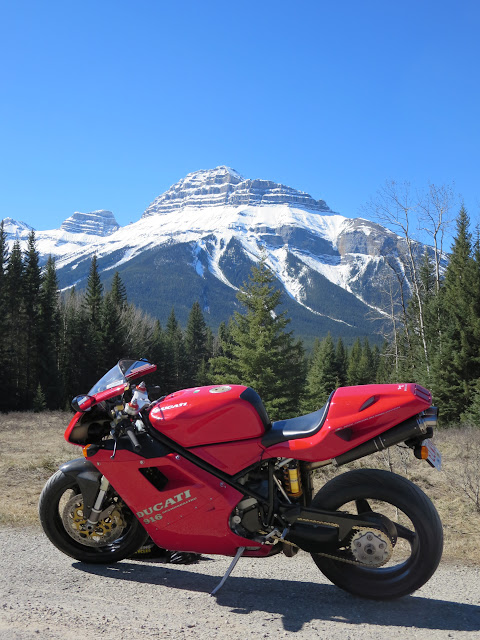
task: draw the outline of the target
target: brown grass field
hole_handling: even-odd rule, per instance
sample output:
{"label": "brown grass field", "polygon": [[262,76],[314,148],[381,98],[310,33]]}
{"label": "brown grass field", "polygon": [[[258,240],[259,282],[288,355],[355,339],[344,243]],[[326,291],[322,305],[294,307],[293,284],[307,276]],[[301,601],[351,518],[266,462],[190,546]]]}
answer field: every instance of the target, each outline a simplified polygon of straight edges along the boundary
{"label": "brown grass field", "polygon": [[[480,428],[455,428],[436,431],[434,442],[442,453],[442,472],[431,468],[426,462],[415,459],[411,450],[395,447],[342,468],[341,472],[353,467],[374,467],[390,469],[406,477],[421,487],[433,501],[443,522],[445,538],[444,560],[461,561],[467,564],[480,564],[480,450]],[[72,414],[61,412],[21,413],[0,414],[0,526],[22,527],[35,525],[39,526],[37,511],[38,498],[44,484],[61,463],[81,456],[81,448],[68,444],[62,436]],[[316,481],[318,487],[335,474],[333,469],[327,466],[323,472],[317,472]]]}

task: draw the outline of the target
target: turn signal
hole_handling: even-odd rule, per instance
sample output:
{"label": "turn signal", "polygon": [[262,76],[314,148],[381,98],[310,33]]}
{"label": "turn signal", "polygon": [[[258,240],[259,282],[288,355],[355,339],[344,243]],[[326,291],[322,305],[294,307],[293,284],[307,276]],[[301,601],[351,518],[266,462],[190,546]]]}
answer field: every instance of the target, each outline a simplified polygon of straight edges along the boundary
{"label": "turn signal", "polygon": [[85,458],[89,457],[88,456],[88,450],[91,445],[92,444],[87,444],[82,448],[82,452]]}
{"label": "turn signal", "polygon": [[420,453],[419,458],[423,460],[424,460],[428,459],[429,455],[429,451],[427,446],[421,446],[420,449]]}

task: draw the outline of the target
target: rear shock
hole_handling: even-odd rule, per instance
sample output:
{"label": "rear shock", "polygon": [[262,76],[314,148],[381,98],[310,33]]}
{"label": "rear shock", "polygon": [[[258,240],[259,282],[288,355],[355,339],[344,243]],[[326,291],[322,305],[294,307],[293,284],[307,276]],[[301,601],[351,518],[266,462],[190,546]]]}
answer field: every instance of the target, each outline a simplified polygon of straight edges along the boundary
{"label": "rear shock", "polygon": [[292,460],[283,468],[283,483],[287,494],[293,498],[299,498],[303,493],[303,491],[300,470],[298,461]]}

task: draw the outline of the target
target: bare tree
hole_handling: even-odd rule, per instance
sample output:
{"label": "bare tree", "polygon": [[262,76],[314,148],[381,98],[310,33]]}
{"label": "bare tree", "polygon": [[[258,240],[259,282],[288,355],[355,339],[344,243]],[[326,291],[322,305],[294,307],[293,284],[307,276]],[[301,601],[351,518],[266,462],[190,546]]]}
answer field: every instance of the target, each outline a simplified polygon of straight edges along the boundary
{"label": "bare tree", "polygon": [[418,223],[415,227],[418,220],[419,206],[417,200],[412,197],[409,183],[398,184],[394,181],[387,181],[367,207],[369,211],[377,220],[397,233],[404,240],[406,249],[405,266],[408,271],[413,295],[416,299],[418,312],[418,331],[423,350],[426,367],[429,372],[429,359],[425,328],[423,300],[417,262],[418,243],[414,236],[415,232],[418,231]]}
{"label": "bare tree", "polygon": [[448,185],[437,186],[431,183],[427,194],[419,199],[419,207],[422,214],[420,219],[422,224],[421,230],[431,237],[434,251],[435,279],[435,287],[437,294],[440,288],[441,276],[441,261],[444,254],[443,246],[445,235],[452,223],[452,209],[457,203],[457,199],[454,194],[453,187]]}

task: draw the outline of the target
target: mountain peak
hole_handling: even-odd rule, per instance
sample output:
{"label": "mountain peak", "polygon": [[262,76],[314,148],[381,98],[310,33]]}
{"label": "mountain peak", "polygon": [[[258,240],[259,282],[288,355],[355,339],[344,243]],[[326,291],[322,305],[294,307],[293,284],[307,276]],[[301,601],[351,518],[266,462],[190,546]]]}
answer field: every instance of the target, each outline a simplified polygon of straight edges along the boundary
{"label": "mountain peak", "polygon": [[117,230],[119,226],[112,212],[104,210],[99,210],[88,213],[76,212],[62,223],[61,229],[70,233],[81,233],[100,236],[108,236]]}
{"label": "mountain peak", "polygon": [[189,174],[171,187],[165,192],[154,200],[144,213],[143,217],[162,214],[188,207],[203,208],[219,206],[243,206],[247,205],[258,206],[283,204],[315,211],[332,212],[323,200],[315,200],[308,194],[275,182],[261,179],[246,179],[234,169],[226,166],[219,166],[213,169],[196,171]]}
{"label": "mountain peak", "polygon": [[220,183],[232,181],[243,181],[245,178],[234,169],[225,165],[221,165],[211,169],[194,171],[190,173],[182,180],[179,182],[197,180],[206,183],[210,183],[215,182]]}
{"label": "mountain peak", "polygon": [[24,222],[15,220],[9,217],[3,218],[4,231],[7,235],[7,240],[21,240],[26,238],[34,228]]}

